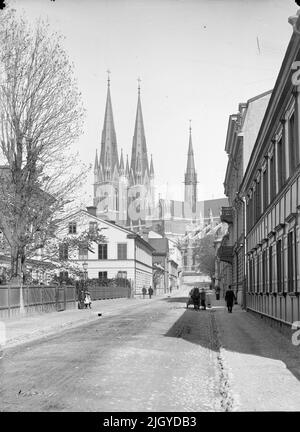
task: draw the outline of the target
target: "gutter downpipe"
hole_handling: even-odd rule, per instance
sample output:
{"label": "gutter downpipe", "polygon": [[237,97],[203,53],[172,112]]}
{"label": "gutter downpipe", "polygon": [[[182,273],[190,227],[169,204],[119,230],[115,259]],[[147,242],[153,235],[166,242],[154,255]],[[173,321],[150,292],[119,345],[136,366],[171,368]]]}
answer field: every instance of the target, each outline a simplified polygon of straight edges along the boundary
{"label": "gutter downpipe", "polygon": [[247,283],[248,278],[247,277],[247,255],[246,250],[247,252],[246,243],[246,229],[247,225],[246,204],[246,198],[242,196],[243,206],[243,221],[244,245],[244,271],[243,290],[243,304],[242,308],[246,310],[247,308],[247,299],[246,295]]}

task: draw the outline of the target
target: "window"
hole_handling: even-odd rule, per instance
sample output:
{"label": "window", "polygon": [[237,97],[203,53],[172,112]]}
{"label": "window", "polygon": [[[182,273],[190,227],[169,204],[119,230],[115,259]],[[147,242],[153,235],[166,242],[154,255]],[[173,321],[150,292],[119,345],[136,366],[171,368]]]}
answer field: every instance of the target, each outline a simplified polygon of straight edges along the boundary
{"label": "window", "polygon": [[290,117],[288,126],[289,146],[289,153],[290,171],[291,176],[294,172],[298,163],[298,157],[299,159],[297,144],[295,124],[295,117],[294,112]]}
{"label": "window", "polygon": [[277,145],[278,151],[277,149],[278,161],[278,186],[279,190],[281,189],[285,181],[285,151],[283,139],[282,137],[278,142]]}
{"label": "window", "polygon": [[261,184],[259,181],[256,186],[256,207],[257,219],[259,219],[261,215]]}
{"label": "window", "polygon": [[86,243],[83,243],[79,245],[79,260],[87,260],[88,258],[88,247]]}
{"label": "window", "polygon": [[61,261],[68,260],[68,245],[64,243],[63,243],[59,245],[59,260]]}
{"label": "window", "polygon": [[251,293],[253,290],[253,261],[252,257],[249,261],[249,290]]}
{"label": "window", "polygon": [[117,247],[118,249],[118,259],[121,260],[126,260],[127,258],[127,243],[118,243]]}
{"label": "window", "polygon": [[264,209],[265,211],[268,205],[268,171],[267,166],[263,174],[263,195]]}
{"label": "window", "polygon": [[273,249],[271,245],[269,248],[269,292],[272,292],[273,273],[273,268],[272,253]]}
{"label": "window", "polygon": [[184,257],[184,266],[187,266],[187,255],[185,252]]}
{"label": "window", "polygon": [[278,292],[282,292],[282,241],[280,240],[278,240],[276,244],[276,248],[277,272],[277,288]]}
{"label": "window", "polygon": [[295,277],[295,254],[294,235],[295,235],[294,231],[292,231],[288,233],[288,291],[290,292],[294,291],[294,287],[295,281],[294,283]]}
{"label": "window", "polygon": [[260,278],[260,264],[259,255],[257,255],[257,281],[256,292],[259,292]]}
{"label": "window", "polygon": [[117,278],[127,279],[127,271],[118,271],[117,276]]}
{"label": "window", "polygon": [[275,156],[275,152],[272,157],[270,159],[270,200],[273,200],[276,194],[276,177]]}
{"label": "window", "polygon": [[106,260],[107,258],[107,244],[99,244],[98,247],[98,259],[101,260]]}
{"label": "window", "polygon": [[252,226],[251,221],[251,200],[249,197],[247,205],[247,213],[246,211],[247,219],[247,231],[249,232]]}
{"label": "window", "polygon": [[66,271],[61,271],[59,275],[60,282],[61,281],[66,281],[68,278],[68,272]]}
{"label": "window", "polygon": [[103,280],[107,280],[107,271],[102,271],[98,273],[98,278],[103,281]]}
{"label": "window", "polygon": [[267,250],[265,249],[262,254],[262,291],[265,292],[266,292],[267,280]]}
{"label": "window", "polygon": [[70,222],[69,225],[69,234],[76,234],[76,229],[77,227],[76,222]]}
{"label": "window", "polygon": [[119,192],[117,188],[115,190],[115,208],[117,212],[119,209]]}
{"label": "window", "polygon": [[97,229],[97,222],[91,221],[89,223],[89,232],[92,233],[96,233]]}

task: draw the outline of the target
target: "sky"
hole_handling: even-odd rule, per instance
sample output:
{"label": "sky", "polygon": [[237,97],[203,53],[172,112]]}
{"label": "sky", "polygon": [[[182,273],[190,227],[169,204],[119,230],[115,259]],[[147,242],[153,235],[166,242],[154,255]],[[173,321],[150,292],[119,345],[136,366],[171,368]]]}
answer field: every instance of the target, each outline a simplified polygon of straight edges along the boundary
{"label": "sky", "polygon": [[[229,115],[237,112],[238,104],[272,88],[280,68],[292,31],[287,17],[295,14],[298,8],[294,0],[77,0],[12,0],[11,5],[31,22],[40,17],[47,18],[52,29],[59,32],[65,36],[64,46],[74,67],[86,112],[84,133],[74,145],[74,150],[78,150],[81,160],[86,163],[94,163],[96,148],[99,154],[107,87],[107,70],[110,70],[112,104],[119,151],[130,155],[136,115],[138,76],[141,80],[141,98],[148,153],[153,155],[157,191],[171,199],[183,199],[184,189],[183,181],[187,158],[189,131],[189,120],[191,120],[195,163],[198,176],[198,196],[199,200],[224,197],[223,185],[228,157],[224,150]],[[92,204],[92,190],[93,176],[91,171],[82,192],[86,204]]]}

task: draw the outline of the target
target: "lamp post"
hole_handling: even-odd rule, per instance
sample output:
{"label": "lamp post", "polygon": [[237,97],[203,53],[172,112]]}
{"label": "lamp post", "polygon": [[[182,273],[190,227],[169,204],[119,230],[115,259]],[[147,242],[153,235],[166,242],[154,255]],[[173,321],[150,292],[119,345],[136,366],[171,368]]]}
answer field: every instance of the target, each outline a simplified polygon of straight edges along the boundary
{"label": "lamp post", "polygon": [[83,266],[84,274],[84,287],[86,290],[87,280],[87,272],[88,264],[89,263],[85,262],[81,265]]}

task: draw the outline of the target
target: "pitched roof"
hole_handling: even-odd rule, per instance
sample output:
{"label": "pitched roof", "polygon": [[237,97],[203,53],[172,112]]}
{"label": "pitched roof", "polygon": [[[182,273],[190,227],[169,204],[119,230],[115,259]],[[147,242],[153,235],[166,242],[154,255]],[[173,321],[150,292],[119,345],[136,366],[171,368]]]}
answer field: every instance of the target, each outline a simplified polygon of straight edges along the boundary
{"label": "pitched roof", "polygon": [[168,239],[164,238],[151,238],[149,239],[148,240],[149,244],[154,248],[156,253],[161,254],[167,254],[169,250],[168,241]]}

